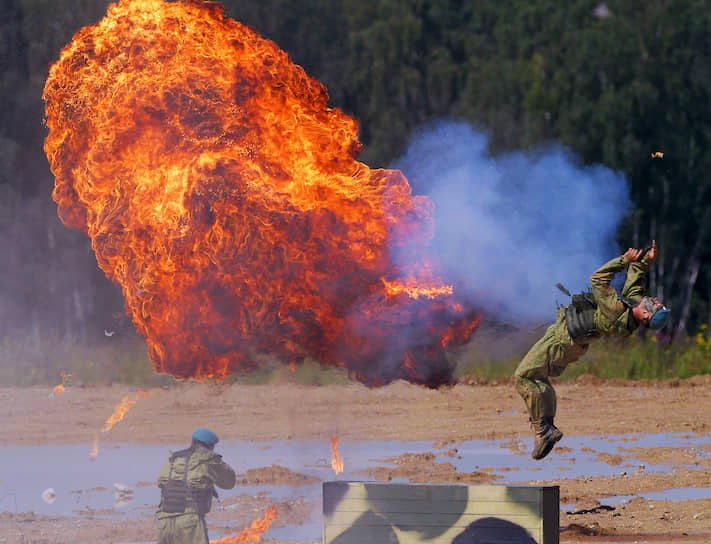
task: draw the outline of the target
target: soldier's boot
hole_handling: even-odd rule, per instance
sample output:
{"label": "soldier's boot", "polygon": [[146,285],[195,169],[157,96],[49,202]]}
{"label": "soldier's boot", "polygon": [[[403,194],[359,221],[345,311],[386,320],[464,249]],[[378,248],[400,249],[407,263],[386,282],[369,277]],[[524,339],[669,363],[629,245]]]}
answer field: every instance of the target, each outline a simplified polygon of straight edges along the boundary
{"label": "soldier's boot", "polygon": [[534,447],[532,453],[532,459],[539,460],[548,455],[558,441],[562,438],[563,434],[553,423],[553,417],[543,417],[541,418],[532,418],[531,422],[533,426],[535,434]]}

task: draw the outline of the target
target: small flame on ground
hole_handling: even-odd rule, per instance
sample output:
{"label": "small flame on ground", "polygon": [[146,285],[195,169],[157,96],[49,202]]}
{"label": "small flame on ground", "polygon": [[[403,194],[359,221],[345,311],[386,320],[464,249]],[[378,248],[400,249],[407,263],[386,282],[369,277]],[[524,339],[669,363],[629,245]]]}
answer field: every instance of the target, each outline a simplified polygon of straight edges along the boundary
{"label": "small flame on ground", "polygon": [[90,456],[93,461],[97,456],[98,454],[98,434],[94,434],[93,447],[91,453],[90,451]]}
{"label": "small flame on ground", "polygon": [[338,435],[331,437],[331,441],[333,456],[331,464],[336,474],[340,474],[344,471],[344,466],[342,461],[339,456],[338,450],[338,446],[339,440]]}
{"label": "small flame on ground", "polygon": [[250,527],[246,528],[236,535],[229,535],[223,538],[216,540],[211,540],[209,544],[229,544],[252,543],[257,543],[261,542],[261,536],[270,526],[277,517],[278,512],[276,506],[269,506],[265,512],[264,517],[253,521]]}
{"label": "small flame on ground", "polygon": [[664,154],[664,153],[660,151],[656,151],[651,153],[651,157],[652,159],[663,158]]}
{"label": "small flame on ground", "polygon": [[62,383],[55,386],[52,392],[48,397],[51,401],[55,395],[66,390],[66,385],[68,380],[72,375],[72,374],[61,371]]}

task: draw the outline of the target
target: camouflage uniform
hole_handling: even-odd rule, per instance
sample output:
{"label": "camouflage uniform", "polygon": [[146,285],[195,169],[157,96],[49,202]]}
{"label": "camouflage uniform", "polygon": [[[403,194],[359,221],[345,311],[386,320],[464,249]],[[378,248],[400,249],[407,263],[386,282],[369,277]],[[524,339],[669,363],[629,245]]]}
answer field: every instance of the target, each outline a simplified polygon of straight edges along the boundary
{"label": "camouflage uniform", "polygon": [[[592,291],[597,307],[594,311],[594,327],[596,335],[592,337],[572,339],[569,329],[567,310],[571,307],[564,307],[559,309],[555,323],[549,327],[544,335],[528,352],[515,371],[516,389],[525,401],[530,417],[533,419],[556,416],[556,395],[548,376],[558,377],[569,364],[585,354],[591,341],[600,336],[610,336],[623,337],[631,335],[639,325],[633,315],[630,305],[639,303],[645,292],[646,273],[650,263],[645,259],[632,263],[623,255],[610,261],[597,270],[591,277]],[[628,267],[626,280],[620,297],[610,284],[615,275]]]}
{"label": "camouflage uniform", "polygon": [[[217,495],[213,486],[228,489],[234,487],[236,479],[234,470],[222,460],[222,456],[198,444],[184,450],[171,454],[171,457],[163,466],[158,479],[158,485],[162,492],[161,504],[156,514],[158,529],[158,544],[210,544],[204,517],[210,509],[212,497]],[[175,512],[175,508],[167,505],[165,488],[169,480],[178,484],[186,482],[189,490],[183,511]],[[187,476],[185,472],[186,461],[188,466]]]}

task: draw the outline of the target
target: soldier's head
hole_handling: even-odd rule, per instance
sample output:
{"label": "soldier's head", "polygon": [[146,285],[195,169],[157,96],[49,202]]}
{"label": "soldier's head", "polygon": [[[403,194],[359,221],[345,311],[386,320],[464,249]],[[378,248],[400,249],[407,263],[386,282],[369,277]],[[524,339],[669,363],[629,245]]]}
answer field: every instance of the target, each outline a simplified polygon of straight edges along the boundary
{"label": "soldier's head", "polygon": [[653,330],[659,330],[665,326],[670,316],[670,310],[663,305],[656,297],[643,297],[641,301],[631,309],[637,321]]}
{"label": "soldier's head", "polygon": [[219,441],[218,436],[212,431],[208,429],[204,428],[198,428],[193,432],[192,437],[192,445],[199,445],[211,450],[213,450],[215,446]]}

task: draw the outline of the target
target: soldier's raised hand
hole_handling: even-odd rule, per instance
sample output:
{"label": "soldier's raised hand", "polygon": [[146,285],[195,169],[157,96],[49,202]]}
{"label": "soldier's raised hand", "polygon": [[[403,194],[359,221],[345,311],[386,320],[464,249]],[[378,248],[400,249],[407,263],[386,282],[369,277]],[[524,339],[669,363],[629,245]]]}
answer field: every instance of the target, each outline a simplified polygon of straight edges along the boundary
{"label": "soldier's raised hand", "polygon": [[656,242],[657,241],[653,240],[651,249],[648,250],[646,254],[646,260],[651,263],[652,262],[656,259],[657,255],[657,249]]}
{"label": "soldier's raised hand", "polygon": [[628,250],[624,253],[624,257],[631,262],[637,262],[641,256],[642,254],[642,250],[633,248],[628,248]]}

